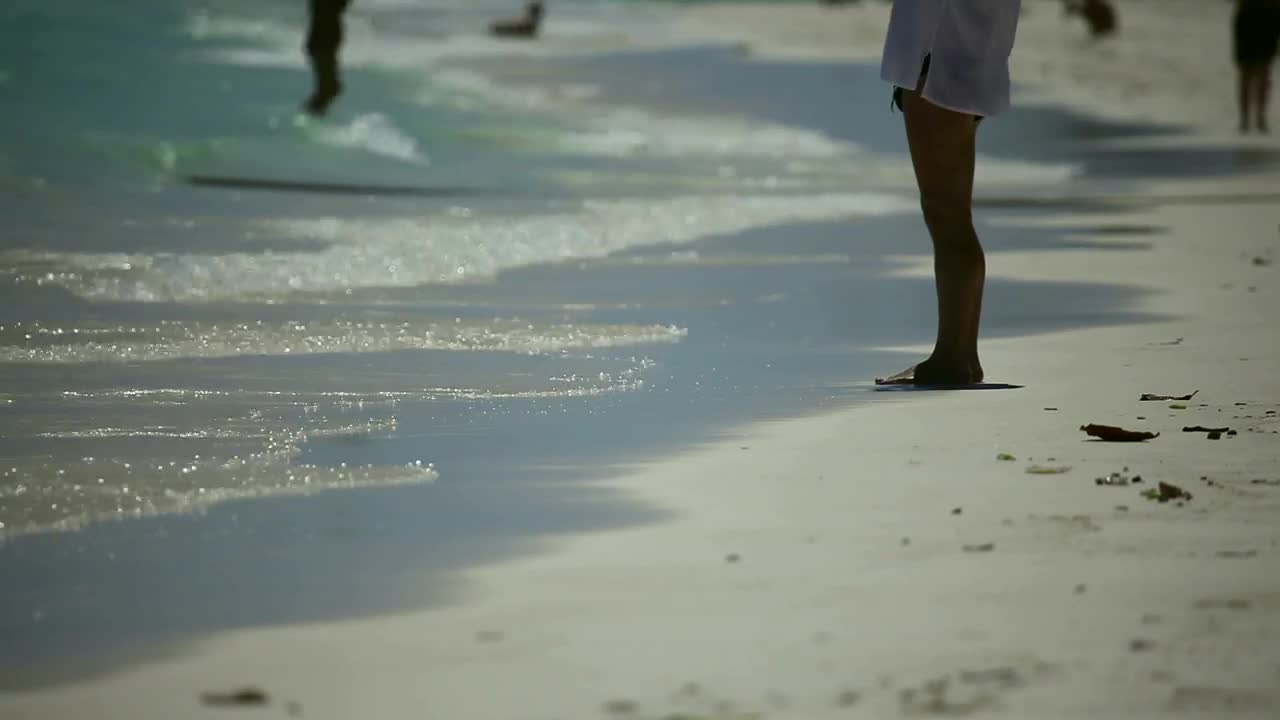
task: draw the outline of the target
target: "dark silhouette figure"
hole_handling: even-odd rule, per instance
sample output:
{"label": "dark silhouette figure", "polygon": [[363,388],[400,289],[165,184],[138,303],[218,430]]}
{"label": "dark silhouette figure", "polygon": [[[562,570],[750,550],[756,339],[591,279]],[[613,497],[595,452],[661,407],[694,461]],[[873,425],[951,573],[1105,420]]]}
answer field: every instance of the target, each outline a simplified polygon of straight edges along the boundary
{"label": "dark silhouette figure", "polygon": [[1065,6],[1068,14],[1079,14],[1084,18],[1089,27],[1090,31],[1095,38],[1104,36],[1115,32],[1117,28],[1117,15],[1115,10],[1108,0],[1066,0]]}
{"label": "dark silhouette figure", "polygon": [[544,13],[543,4],[539,0],[527,4],[525,15],[518,18],[504,19],[493,22],[490,27],[491,34],[501,37],[509,37],[532,38],[538,34]]}
{"label": "dark silhouette figure", "polygon": [[323,115],[342,90],[340,81],[338,56],[343,37],[343,24],[342,17],[351,0],[309,0],[309,25],[305,47],[314,77],[314,91],[303,106],[312,115]]}
{"label": "dark silhouette figure", "polygon": [[1277,54],[1277,48],[1280,43],[1280,0],[1237,0],[1237,8],[1234,19],[1234,54],[1239,73],[1240,133],[1249,132],[1251,119],[1258,131],[1264,133],[1268,132],[1266,113],[1269,100],[1271,66]]}

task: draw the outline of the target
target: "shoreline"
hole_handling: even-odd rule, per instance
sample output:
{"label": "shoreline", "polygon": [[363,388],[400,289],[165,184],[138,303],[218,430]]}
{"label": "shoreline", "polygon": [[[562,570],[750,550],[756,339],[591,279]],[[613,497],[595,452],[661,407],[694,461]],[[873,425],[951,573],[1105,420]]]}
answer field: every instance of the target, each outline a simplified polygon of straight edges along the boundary
{"label": "shoreline", "polygon": [[[226,712],[195,705],[200,692],[254,684],[265,688],[278,706],[293,697],[310,717],[399,716],[412,709],[468,718],[609,716],[628,706],[641,716],[683,711],[719,717],[748,712],[796,718],[930,712],[931,678],[952,677],[942,708],[1011,709],[1028,718],[1107,713],[1116,717],[1143,717],[1198,707],[1262,717],[1280,705],[1267,689],[1280,630],[1275,563],[1277,494],[1253,479],[1279,478],[1280,460],[1246,424],[1271,430],[1277,421],[1251,417],[1237,436],[1216,443],[1178,432],[1184,421],[1212,423],[1244,401],[1275,410],[1280,388],[1263,367],[1279,339],[1266,312],[1278,292],[1274,267],[1249,264],[1275,250],[1274,216],[1264,205],[1225,205],[1000,217],[1001,226],[1076,225],[1091,249],[1002,249],[989,260],[992,282],[1040,282],[1084,288],[1083,282],[1141,288],[1131,310],[1164,319],[1160,324],[1085,327],[988,340],[985,347],[993,378],[1028,384],[1011,393],[876,394],[866,406],[724,429],[698,445],[591,486],[645,501],[671,517],[657,524],[557,536],[542,552],[467,569],[463,601],[394,615],[221,633],[170,663],[140,665],[87,682],[0,697],[0,709],[31,717],[76,717],[89,707],[112,717],[181,716]],[[1196,497],[1186,509],[1150,504],[1132,488],[1094,487],[1091,478],[1122,466],[1187,487]],[[1084,443],[1075,426],[1087,422],[1135,423],[1143,413],[1163,437],[1137,448]],[[1265,193],[1265,178],[1230,178],[1149,184],[1166,192]],[[1191,392],[1210,406],[1177,411],[1134,402],[1139,392]],[[928,278],[928,258],[916,251],[898,258],[891,277]],[[1027,456],[1073,465],[1069,474],[1044,478],[1024,473]],[[995,461],[997,451],[1017,454],[1015,464]],[[1122,228],[1158,228],[1134,237]],[[991,552],[964,552],[992,541]]]}
{"label": "shoreline", "polygon": [[[1276,339],[1264,309],[1280,288],[1270,267],[1241,271],[1241,257],[1197,241],[1222,216],[1266,217],[1257,207],[1201,211],[1164,207],[1125,218],[1173,228],[1159,249],[1113,250],[1100,279],[1149,272],[1144,310],[1178,317],[1158,326],[1079,329],[1028,339],[987,341],[987,363],[1025,390],[937,395],[885,394],[866,406],[750,427],[708,447],[691,450],[603,484],[677,512],[663,524],[564,536],[537,555],[472,569],[466,601],[441,608],[366,619],[224,633],[205,641],[197,653],[46,691],[0,696],[0,707],[37,717],[73,717],[89,702],[110,718],[142,712],[132,700],[147,686],[145,716],[199,715],[198,692],[258,685],[279,700],[300,702],[306,717],[399,716],[409,707],[465,717],[609,717],[608,707],[636,707],[643,718],[683,711],[714,715],[723,704],[772,717],[884,717],[929,701],[933,679],[950,677],[940,707],[1004,708],[1025,717],[1153,717],[1204,711],[1265,718],[1280,702],[1270,690],[1280,625],[1275,564],[1280,495],[1254,478],[1279,479],[1280,459],[1261,434],[1280,427],[1264,410],[1280,408],[1280,386],[1259,372]],[[1054,278],[1100,273],[1091,253],[1057,252],[1051,265],[1037,252],[1001,254],[992,265],[994,274]],[[1181,509],[1141,499],[1139,487],[1096,487],[1091,478],[1122,468],[1187,488],[1196,497]],[[1106,421],[1160,431],[1161,438],[1136,446],[1086,443],[1076,424]],[[1186,411],[1137,401],[1138,392],[1187,392],[1200,390]],[[1232,424],[1240,435],[1216,442],[1178,431],[1189,422]],[[1059,476],[1026,475],[1025,466],[1050,458],[1073,469]],[[1258,291],[1223,290],[1220,282],[1252,274]],[[1217,347],[1228,346],[1250,361],[1221,357]],[[995,453],[1012,451],[1019,460],[1001,463]],[[919,260],[904,272],[928,274]],[[1075,215],[1085,228],[1100,218]]]}

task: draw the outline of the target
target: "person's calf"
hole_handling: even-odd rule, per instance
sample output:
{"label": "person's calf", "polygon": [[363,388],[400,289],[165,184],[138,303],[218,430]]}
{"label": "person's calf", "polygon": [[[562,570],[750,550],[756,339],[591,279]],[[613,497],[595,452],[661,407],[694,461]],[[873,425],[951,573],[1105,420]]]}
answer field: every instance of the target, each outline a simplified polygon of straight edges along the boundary
{"label": "person's calf", "polygon": [[316,115],[323,115],[329,106],[342,92],[342,88],[338,75],[336,54],[312,53],[311,60],[314,78],[314,91],[305,103],[305,109],[310,113]]}

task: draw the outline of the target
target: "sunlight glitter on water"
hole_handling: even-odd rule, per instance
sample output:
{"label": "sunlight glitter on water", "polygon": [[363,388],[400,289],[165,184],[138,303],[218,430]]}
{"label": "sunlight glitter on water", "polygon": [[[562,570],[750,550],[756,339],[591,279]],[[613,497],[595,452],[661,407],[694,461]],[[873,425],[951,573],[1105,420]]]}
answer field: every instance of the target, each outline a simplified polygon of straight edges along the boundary
{"label": "sunlight glitter on water", "polygon": [[262,234],[312,243],[316,249],[296,252],[205,254],[0,251],[0,273],[8,273],[16,285],[58,285],[88,299],[150,302],[275,301],[329,294],[341,299],[359,288],[398,288],[492,280],[501,271],[533,264],[603,256],[637,246],[683,242],[787,222],[806,222],[901,212],[912,206],[900,196],[876,193],[787,196],[686,197],[661,200],[600,200],[583,202],[578,211],[505,218],[471,217],[445,214],[420,218],[299,218],[261,221],[258,229]]}
{"label": "sunlight glitter on water", "polygon": [[253,321],[247,322],[164,321],[154,324],[97,325],[92,323],[61,324],[34,322],[0,324],[0,363],[47,363],[62,364],[147,362],[187,358],[210,358],[252,355],[293,355],[323,353],[366,353],[411,350],[493,351],[530,354],[677,342],[688,331],[671,326],[609,325],[531,322],[517,319],[463,320],[459,318],[452,321],[424,319],[378,320]]}

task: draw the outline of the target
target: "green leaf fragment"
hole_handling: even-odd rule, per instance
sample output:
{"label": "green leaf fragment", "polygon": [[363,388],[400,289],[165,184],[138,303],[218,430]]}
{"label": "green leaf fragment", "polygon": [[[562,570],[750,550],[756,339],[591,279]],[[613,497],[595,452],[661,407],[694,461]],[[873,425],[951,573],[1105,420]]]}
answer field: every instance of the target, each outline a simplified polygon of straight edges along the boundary
{"label": "green leaf fragment", "polygon": [[1045,475],[1062,474],[1070,471],[1071,466],[1051,466],[1031,465],[1025,470],[1029,474]]}

